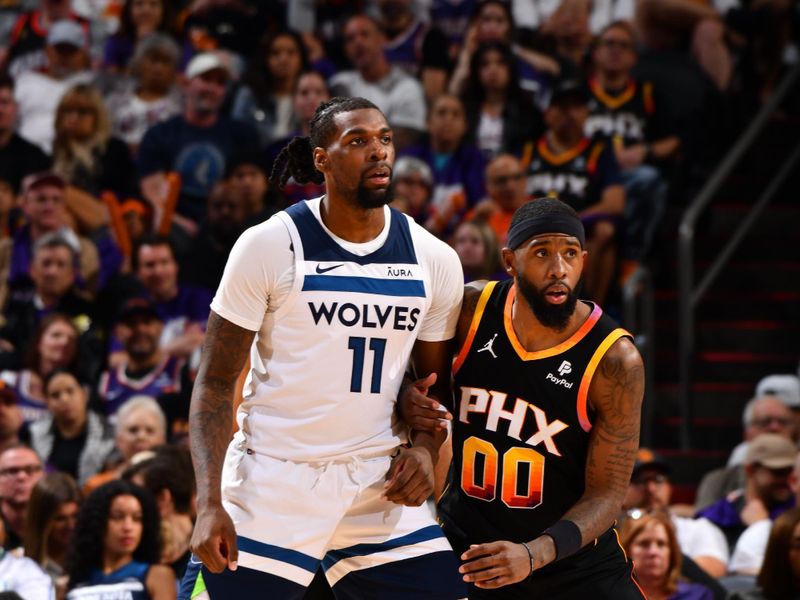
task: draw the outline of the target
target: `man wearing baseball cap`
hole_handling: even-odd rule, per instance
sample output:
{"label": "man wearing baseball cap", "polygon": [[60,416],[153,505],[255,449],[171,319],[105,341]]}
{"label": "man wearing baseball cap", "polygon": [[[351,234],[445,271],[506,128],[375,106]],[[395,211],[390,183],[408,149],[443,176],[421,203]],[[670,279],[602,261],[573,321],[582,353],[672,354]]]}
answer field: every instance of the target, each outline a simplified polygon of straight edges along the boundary
{"label": "man wearing baseball cap", "polygon": [[[627,494],[622,506],[630,515],[636,510],[648,512],[669,509],[672,492],[670,477],[671,469],[669,464],[661,457],[648,448],[639,448]],[[717,578],[724,576],[727,570],[729,551],[725,537],[718,527],[705,518],[695,519],[670,514],[675,529],[681,551],[711,576]]]}
{"label": "man wearing baseball cap", "polygon": [[227,157],[238,151],[257,148],[258,143],[256,133],[244,124],[219,113],[226,95],[227,86],[233,75],[233,70],[225,56],[214,52],[197,54],[186,67],[184,88],[185,102],[182,114],[155,125],[146,132],[139,148],[139,171],[143,196],[155,207],[163,206],[164,177],[169,171],[180,174],[181,184],[175,221],[192,236],[205,219],[207,198],[213,187],[225,174]]}
{"label": "man wearing baseball cap", "polygon": [[754,438],[748,445],[744,468],[745,484],[743,488],[730,493],[724,498],[697,513],[697,517],[705,517],[714,523],[723,530],[731,548],[735,546],[737,540],[747,527],[766,518],[774,519],[786,510],[794,506],[795,500],[789,482],[798,452],[794,443],[786,437],[775,433],[764,433]]}

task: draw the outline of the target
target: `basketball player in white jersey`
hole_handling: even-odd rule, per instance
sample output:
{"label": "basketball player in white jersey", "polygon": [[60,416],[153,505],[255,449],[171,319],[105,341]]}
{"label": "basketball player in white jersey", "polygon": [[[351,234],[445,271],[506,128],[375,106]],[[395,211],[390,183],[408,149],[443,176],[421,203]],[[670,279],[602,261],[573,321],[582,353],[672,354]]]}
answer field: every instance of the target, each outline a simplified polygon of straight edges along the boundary
{"label": "basketball player in white jersey", "polygon": [[[244,233],[234,247],[212,305],[201,364],[193,392],[190,414],[191,449],[198,483],[198,516],[192,540],[193,554],[179,597],[220,599],[301,598],[320,565],[337,598],[454,599],[466,596],[453,552],[425,504],[433,488],[433,469],[443,434],[416,431],[412,447],[404,447],[405,432],[395,415],[395,402],[410,358],[420,374],[436,373],[439,379],[430,392],[441,397],[449,393],[449,340],[454,336],[464,282],[458,258],[452,249],[388,206],[394,152],[392,133],[382,112],[362,98],[335,98],[318,107],[307,138],[295,138],[277,159],[273,179],[326,182],[326,196],[298,203]],[[238,432],[229,444],[234,383],[249,354],[251,366],[237,414]]]}

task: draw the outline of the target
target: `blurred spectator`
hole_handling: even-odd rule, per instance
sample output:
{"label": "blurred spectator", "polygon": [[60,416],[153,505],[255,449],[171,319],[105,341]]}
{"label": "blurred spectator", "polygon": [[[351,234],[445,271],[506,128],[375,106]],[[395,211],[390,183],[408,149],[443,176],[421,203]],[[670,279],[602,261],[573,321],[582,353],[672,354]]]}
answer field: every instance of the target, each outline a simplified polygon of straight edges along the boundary
{"label": "blurred spectator", "polygon": [[[263,153],[258,152],[237,152],[229,159],[227,170],[227,182],[241,199],[245,222],[245,226],[251,226],[259,223],[270,217],[282,207],[282,201],[276,199],[275,195],[270,194],[268,174],[265,169]],[[322,195],[323,191],[317,195]],[[311,195],[307,197],[315,197]]]}
{"label": "blurred spectator", "polygon": [[519,85],[516,62],[509,46],[498,41],[479,45],[471,59],[469,76],[462,97],[466,110],[469,127],[468,140],[480,148],[488,158],[503,152],[520,155],[525,144],[541,135],[543,127],[540,114],[533,104],[533,100]]}
{"label": "blurred spectator", "polygon": [[248,68],[242,79],[243,84],[236,93],[231,113],[234,118],[248,125],[258,132],[261,147],[265,148],[271,143],[286,136],[297,127],[293,108],[292,95],[297,85],[300,73],[308,67],[308,56],[300,34],[290,31],[281,31],[268,34],[260,41],[256,55],[251,58]]}
{"label": "blurred spectator", "polygon": [[28,71],[39,71],[45,68],[47,63],[46,37],[56,23],[62,20],[68,20],[78,23],[83,29],[87,38],[89,33],[89,24],[87,20],[79,16],[71,10],[71,0],[42,0],[38,2],[34,1],[26,4],[39,4],[38,8],[22,13],[14,25],[8,43],[8,51],[5,63],[8,71],[15,79],[19,77],[21,73]]}
{"label": "blurred spectator", "polygon": [[220,113],[231,71],[227,64],[218,54],[204,52],[194,57],[186,68],[185,103],[182,114],[155,125],[146,132],[139,149],[138,159],[142,193],[155,208],[163,208],[166,188],[164,176],[172,170],[181,176],[181,189],[173,222],[193,235],[205,217],[207,198],[214,184],[224,176],[227,158],[236,150],[241,151],[257,147],[257,136],[251,128]]}
{"label": "blurred spectator", "polygon": [[24,444],[17,444],[7,448],[0,453],[0,516],[5,534],[3,549],[10,550],[20,547],[24,543],[25,525],[28,505],[32,489],[43,475],[43,466],[40,458],[34,450]]}
{"label": "blurred spectator", "polygon": [[460,259],[466,282],[477,280],[496,280],[503,279],[508,276],[502,268],[500,252],[494,231],[486,223],[479,221],[465,221],[458,226],[453,235],[453,246]]}
{"label": "blurred spectator", "polygon": [[405,150],[403,154],[419,158],[432,169],[434,183],[431,205],[431,216],[426,224],[427,229],[438,235],[448,235],[464,213],[485,196],[484,179],[485,160],[479,149],[465,141],[467,126],[464,106],[456,96],[441,95],[432,104],[428,118],[428,135],[424,141]]}
{"label": "blurred spectator", "polygon": [[178,279],[179,267],[174,249],[167,238],[156,236],[145,236],[135,248],[133,255],[133,271],[144,289],[144,294],[154,305],[164,322],[164,331],[161,337],[161,348],[167,354],[188,357],[202,345],[212,294],[210,290],[186,284],[180,284]]}
{"label": "blurred spectator", "polygon": [[620,533],[621,545],[633,562],[636,580],[647,598],[671,600],[713,600],[714,596],[710,589],[700,584],[680,581],[681,565],[681,553],[673,526],[669,516],[664,513],[657,512],[636,518],[626,518]]}
{"label": "blurred spectator", "polygon": [[791,411],[795,421],[793,435],[796,440],[800,435],[800,379],[797,375],[791,374],[773,374],[765,377],[758,382],[755,392],[756,396],[774,396],[783,402]]}
{"label": "blurred spectator", "polygon": [[75,85],[91,83],[94,76],[89,68],[88,39],[84,28],[76,22],[63,20],[54,24],[48,33],[46,50],[47,62],[42,71],[25,71],[16,78],[15,95],[18,104],[19,132],[22,137],[37,145],[47,153],[51,153],[55,131],[54,125],[56,110],[63,94]]}
{"label": "blurred spectator", "polygon": [[[730,554],[727,542],[722,532],[706,518],[694,519],[671,514],[670,519],[675,531],[681,552],[690,558],[711,576],[718,579],[727,573],[727,565]],[[638,509],[646,512],[669,511],[672,489],[669,477],[671,469],[666,462],[647,448],[639,448],[627,493],[622,506],[624,510]]]}
{"label": "blurred spectator", "polygon": [[581,71],[587,61],[589,48],[592,38],[589,23],[592,2],[585,0],[561,0],[558,6],[543,23],[540,28],[540,32],[554,40],[558,56],[569,61],[572,72],[576,68]]}
{"label": "blurred spectator", "polygon": [[138,43],[130,65],[131,79],[124,82],[107,97],[107,107],[112,120],[112,133],[127,144],[134,156],[147,129],[160,122],[165,121],[181,112],[181,93],[175,84],[177,68],[180,57],[180,49],[170,36],[162,33],[153,33],[148,35]]}
{"label": "blurred spectator", "polygon": [[77,372],[79,360],[78,344],[79,332],[74,323],[65,314],[53,313],[44,317],[37,327],[33,336],[24,352],[22,369],[18,371],[3,371],[0,375],[0,379],[15,391],[24,422],[29,423],[39,420],[47,415],[47,408],[44,395],[44,382],[48,375],[58,368],[67,368]]}
{"label": "blurred spectator", "polygon": [[81,486],[91,477],[100,471],[114,448],[114,442],[111,430],[104,418],[88,409],[88,392],[75,375],[66,370],[56,369],[45,382],[45,396],[50,415],[30,425],[31,445],[47,464],[59,471],[67,473],[75,478]]}
{"label": "blurred spectator", "polygon": [[98,596],[102,593],[119,595],[136,593],[140,596],[152,600],[174,600],[176,596],[176,581],[171,568],[159,564],[160,521],[155,501],[147,490],[123,480],[116,480],[98,488],[84,500],[79,514],[68,564],[69,580],[68,600]]}
{"label": "blurred spectator", "polygon": [[471,73],[471,61],[480,44],[501,43],[510,46],[516,58],[517,64],[516,72],[522,89],[531,94],[540,105],[546,97],[553,77],[558,77],[561,73],[561,67],[555,59],[545,54],[515,44],[515,26],[509,4],[502,0],[485,0],[476,3],[464,43],[460,51],[457,63],[450,80],[449,89],[451,93],[461,94]]}
{"label": "blurred spectator", "polygon": [[420,82],[389,63],[384,53],[385,36],[377,23],[366,15],[358,15],[349,19],[344,29],[344,40],[346,53],[355,70],[337,73],[330,81],[334,95],[363,97],[375,103],[384,114],[393,130],[395,147],[400,150],[408,146],[416,140],[425,128],[426,108],[424,93]]}
{"label": "blurred spectator", "polygon": [[667,197],[667,184],[653,162],[660,163],[675,156],[680,142],[660,101],[656,103],[652,82],[635,80],[630,73],[637,62],[635,32],[628,22],[614,22],[602,31],[593,51],[594,78],[590,80],[591,99],[589,105],[590,114],[585,127],[587,136],[599,134],[612,143],[620,168],[626,195],[625,213],[626,223],[623,250],[625,259],[638,262],[645,258],[651,246],[655,231],[666,207]]}
{"label": "blurred spectator", "polygon": [[701,481],[698,488],[695,503],[696,509],[702,509],[719,500],[731,492],[744,486],[745,479],[743,466],[750,440],[763,433],[776,433],[791,439],[795,438],[794,423],[791,413],[787,407],[774,396],[756,396],[747,403],[743,412],[744,440],[732,452],[726,467],[714,470],[706,474]]}
{"label": "blurred spectator", "polygon": [[639,0],[636,4],[635,23],[645,46],[657,51],[681,49],[685,48],[690,51],[699,65],[718,89],[723,91],[728,88],[733,70],[731,55],[725,43],[725,26],[719,13],[713,3],[695,2],[691,0]]}
{"label": "blurred spectator", "polygon": [[71,245],[56,232],[44,236],[35,243],[30,269],[30,275],[33,282],[32,288],[24,287],[13,291],[4,310],[6,322],[0,331],[0,337],[11,345],[10,350],[23,353],[42,319],[49,314],[59,312],[71,318],[81,332],[84,372],[91,378],[95,368],[89,364],[98,358],[104,334],[102,325],[94,317],[94,305],[79,294],[75,286],[77,257]]}
{"label": "blurred spectator", "polygon": [[0,179],[0,240],[5,239],[16,226],[19,218],[19,213],[16,200],[15,190],[7,180]]}
{"label": "blurred spectator", "polygon": [[384,52],[388,61],[410,75],[420,80],[424,90],[428,103],[445,91],[450,64],[448,39],[439,28],[436,20],[426,24],[414,11],[414,0],[379,0],[378,5],[380,25],[386,37]]}
{"label": "blurred spectator", "polygon": [[20,440],[19,435],[23,420],[22,414],[17,403],[17,396],[13,389],[6,385],[4,381],[0,380],[0,453],[12,446],[19,444]]}
{"label": "blurred spectator", "polygon": [[432,172],[429,166],[422,160],[411,156],[405,156],[396,160],[392,174],[392,184],[394,192],[394,199],[392,205],[413,218],[419,224],[424,226],[428,219],[431,199],[434,185]]}
{"label": "blurred spectator", "polygon": [[132,243],[134,245],[140,240],[149,232],[153,230],[153,212],[150,206],[143,201],[138,199],[133,198],[123,201],[120,205],[120,212],[122,216],[125,227]]}
{"label": "blurred spectator", "polygon": [[110,417],[116,414],[122,405],[133,397],[142,395],[157,398],[163,394],[179,392],[181,387],[181,371],[185,363],[182,358],[169,355],[160,348],[159,344],[164,328],[164,322],[155,307],[147,301],[140,299],[132,299],[124,306],[119,316],[118,325],[119,336],[124,347],[126,359],[104,373],[101,377],[98,390],[105,414]]}
{"label": "blurred spectator", "polygon": [[500,248],[505,246],[508,230],[513,214],[518,208],[531,199],[526,192],[526,175],[523,167],[516,156],[509,154],[499,154],[490,161],[486,168],[486,187],[488,198],[477,205],[474,210],[473,218],[485,220],[495,233]]}
{"label": "blurred spectator", "polygon": [[[330,99],[330,90],[323,76],[317,71],[311,71],[303,72],[299,77],[293,93],[293,100],[294,120],[298,127],[289,135],[272,143],[267,149],[266,172],[271,173],[276,159],[281,150],[286,147],[294,136],[308,136],[310,122],[318,106],[322,103]],[[292,177],[278,193],[286,201],[282,204],[291,205],[298,201],[323,195],[325,191],[324,185],[311,182],[304,184],[298,184]]]}
{"label": "blurred spectator", "polygon": [[196,490],[195,477],[188,448],[176,446],[162,446],[155,449],[153,457],[139,462],[129,467],[123,476],[131,481],[148,489],[156,499],[161,519],[162,543],[161,562],[171,566],[178,579],[182,578],[191,555],[190,542],[193,529],[194,507]]}
{"label": "blurred spectator", "polygon": [[81,498],[80,492],[74,479],[65,473],[54,472],[46,475],[39,480],[31,492],[26,520],[25,541],[25,555],[34,561],[50,576],[57,591],[57,598],[63,598],[66,592],[67,578],[65,568]]}
{"label": "blurred spectator", "polygon": [[739,537],[746,528],[757,521],[767,518],[775,518],[783,512],[794,506],[794,498],[788,481],[797,455],[797,450],[793,443],[785,437],[774,433],[763,433],[749,442],[745,463],[745,484],[743,488],[730,493],[725,498],[697,512],[697,516],[707,518],[723,530],[730,548],[734,547]]}
{"label": "blurred spectator", "polygon": [[130,398],[121,406],[115,415],[115,452],[109,459],[110,467],[90,478],[83,487],[84,494],[88,494],[107,482],[120,478],[123,472],[127,469],[141,456],[147,456],[147,452],[158,446],[166,443],[166,418],[155,399],[146,395],[139,395]]}
{"label": "blurred spectator", "polygon": [[[11,552],[3,552],[0,556],[0,589],[6,590],[0,593],[0,600],[21,600],[38,599],[49,600],[53,597],[54,591],[52,582],[49,576],[31,559]],[[0,525],[0,541],[5,541],[6,533]]]}
{"label": "blurred spectator", "polygon": [[469,29],[470,20],[475,10],[478,0],[431,0],[430,5],[430,22],[435,23],[437,27],[441,29],[448,41],[448,58],[452,61],[456,59]]}
{"label": "blurred spectator", "polygon": [[138,53],[138,44],[147,37],[156,32],[171,34],[174,26],[173,3],[165,0],[125,0],[123,4],[119,30],[106,40],[103,61],[104,69],[114,72],[121,72],[125,70],[130,60]]}
{"label": "blurred spectator", "polygon": [[207,219],[192,242],[180,268],[183,281],[210,290],[216,290],[222,277],[228,256],[235,242],[243,231],[246,218],[244,199],[235,186],[223,181],[215,185],[208,199]]}
{"label": "blurred spectator", "polygon": [[738,593],[732,596],[732,600],[792,600],[797,598],[800,593],[800,508],[793,508],[776,519],[771,531],[769,537],[762,567],[757,578],[758,588],[752,591]]}
{"label": "blurred spectator", "polygon": [[71,185],[79,188],[97,198],[104,192],[110,191],[120,200],[127,198],[135,193],[134,169],[128,148],[122,141],[112,135],[110,117],[100,93],[95,87],[85,84],[80,84],[65,92],[56,110],[55,119],[55,137],[53,145],[53,169]]}
{"label": "blurred spectator", "polygon": [[587,248],[589,255],[584,273],[586,290],[594,300],[602,304],[608,294],[616,264],[617,249],[616,240],[617,223],[624,211],[625,193],[621,184],[619,168],[613,149],[606,141],[592,140],[584,135],[584,129],[588,114],[588,92],[581,80],[564,80],[554,89],[549,105],[544,114],[547,131],[531,149],[527,192],[533,196],[555,195],[575,209],[581,217],[587,230]]}
{"label": "blurred spectator", "polygon": [[51,161],[39,147],[29,142],[16,133],[18,105],[14,95],[14,82],[6,73],[0,73],[0,180],[8,183],[12,189],[12,195],[20,192],[21,182],[27,175],[48,169]]}

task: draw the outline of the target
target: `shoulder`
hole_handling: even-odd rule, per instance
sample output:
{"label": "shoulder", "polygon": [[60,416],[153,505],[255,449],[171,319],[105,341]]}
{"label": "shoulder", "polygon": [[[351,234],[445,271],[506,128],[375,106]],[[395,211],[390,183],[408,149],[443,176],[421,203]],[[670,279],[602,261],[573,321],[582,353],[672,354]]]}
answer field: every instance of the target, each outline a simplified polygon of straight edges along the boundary
{"label": "shoulder", "polygon": [[627,337],[621,337],[613,343],[600,361],[598,371],[590,386],[590,400],[595,408],[600,411],[629,411],[632,407],[641,405],[644,388],[644,370],[642,358],[632,341]]}
{"label": "shoulder", "polygon": [[479,280],[470,282],[464,286],[462,304],[457,327],[457,336],[459,343],[464,340],[473,320],[480,299],[489,282],[485,280]]}
{"label": "shoulder", "polygon": [[146,586],[148,591],[165,589],[165,586],[175,584],[175,577],[174,572],[168,565],[154,564],[149,566],[145,579]]}

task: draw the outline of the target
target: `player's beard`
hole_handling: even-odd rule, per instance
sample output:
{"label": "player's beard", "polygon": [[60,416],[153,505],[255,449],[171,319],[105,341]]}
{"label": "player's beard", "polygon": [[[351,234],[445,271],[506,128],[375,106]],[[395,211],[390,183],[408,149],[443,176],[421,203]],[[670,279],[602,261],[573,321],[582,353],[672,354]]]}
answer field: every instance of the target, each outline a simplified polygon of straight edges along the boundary
{"label": "player's beard", "polygon": [[361,208],[370,209],[379,208],[391,202],[394,197],[394,187],[391,182],[386,188],[370,189],[367,188],[360,182],[356,192],[356,201]]}
{"label": "player's beard", "polygon": [[519,274],[514,278],[518,289],[525,299],[537,319],[542,325],[562,332],[568,324],[571,317],[575,310],[578,298],[577,294],[582,286],[580,281],[574,290],[562,282],[558,283],[569,290],[565,301],[560,304],[553,304],[548,301],[545,295],[548,286],[540,290],[523,276]]}

